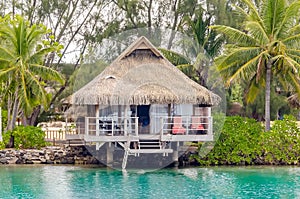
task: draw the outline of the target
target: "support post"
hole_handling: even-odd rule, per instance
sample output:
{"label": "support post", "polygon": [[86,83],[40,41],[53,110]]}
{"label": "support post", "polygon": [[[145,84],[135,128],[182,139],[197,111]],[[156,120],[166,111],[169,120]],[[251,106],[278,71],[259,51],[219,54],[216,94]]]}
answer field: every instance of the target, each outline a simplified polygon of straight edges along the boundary
{"label": "support post", "polygon": [[173,155],[172,159],[174,164],[174,167],[178,167],[179,163],[178,161],[179,157],[178,158],[179,154],[178,150],[179,148],[179,142],[174,143],[176,144],[173,151]]}
{"label": "support post", "polygon": [[107,144],[107,160],[106,164],[107,163],[106,165],[110,167],[114,166],[113,165],[113,159],[114,145],[110,142],[108,143]]}

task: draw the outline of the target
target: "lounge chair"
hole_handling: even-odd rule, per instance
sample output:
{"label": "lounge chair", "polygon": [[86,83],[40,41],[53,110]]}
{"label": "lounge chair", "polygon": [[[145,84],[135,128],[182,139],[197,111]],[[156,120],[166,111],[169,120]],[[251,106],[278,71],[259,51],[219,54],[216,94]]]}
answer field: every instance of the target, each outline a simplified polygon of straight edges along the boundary
{"label": "lounge chair", "polygon": [[198,130],[200,134],[203,134],[205,129],[202,123],[201,122],[201,118],[198,116],[192,116],[191,129],[192,130],[197,131],[198,133]]}
{"label": "lounge chair", "polygon": [[174,117],[173,120],[172,134],[185,134],[186,130],[182,125],[182,118],[177,116],[178,117]]}

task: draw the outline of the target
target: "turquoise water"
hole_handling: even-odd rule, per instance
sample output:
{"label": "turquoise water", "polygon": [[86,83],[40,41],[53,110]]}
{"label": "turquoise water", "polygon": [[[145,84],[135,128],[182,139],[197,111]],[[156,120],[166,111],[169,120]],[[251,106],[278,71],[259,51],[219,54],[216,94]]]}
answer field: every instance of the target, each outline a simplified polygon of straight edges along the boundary
{"label": "turquoise water", "polygon": [[0,198],[57,198],[55,199],[82,198],[157,198],[300,198],[300,168],[294,167],[230,167],[176,169],[151,171],[147,172],[142,170],[128,171],[127,174],[118,171],[106,169],[69,166],[9,166],[11,167],[0,166]]}

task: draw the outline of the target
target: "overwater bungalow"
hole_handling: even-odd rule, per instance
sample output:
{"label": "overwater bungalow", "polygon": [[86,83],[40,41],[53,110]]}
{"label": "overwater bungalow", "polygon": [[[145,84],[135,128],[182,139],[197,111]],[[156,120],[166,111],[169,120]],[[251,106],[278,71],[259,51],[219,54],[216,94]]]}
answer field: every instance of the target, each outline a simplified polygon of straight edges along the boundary
{"label": "overwater bungalow", "polygon": [[121,146],[124,151],[124,155],[122,169],[126,168],[127,159],[128,155],[137,155],[147,153],[152,153],[166,155],[171,154],[175,162],[178,158],[178,148],[183,142],[192,141],[213,141],[213,135],[211,107],[221,99],[209,90],[193,81],[168,61],[154,45],[145,37],[140,37],[133,43],[115,60],[101,73],[91,81],[79,90],[73,94],[72,103],[73,107],[80,109],[78,116],[76,120],[77,135],[67,135],[68,139],[82,138],[86,143],[95,144],[97,150],[108,143],[106,148],[107,152],[107,164],[113,161],[113,149],[116,145]]}

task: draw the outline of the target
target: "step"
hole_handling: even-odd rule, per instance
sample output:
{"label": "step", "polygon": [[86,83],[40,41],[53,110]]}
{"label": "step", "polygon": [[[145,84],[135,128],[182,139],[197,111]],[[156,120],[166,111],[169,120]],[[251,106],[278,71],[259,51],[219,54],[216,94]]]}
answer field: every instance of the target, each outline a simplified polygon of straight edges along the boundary
{"label": "step", "polygon": [[139,146],[140,149],[160,149],[160,146],[156,145],[151,145],[147,146]]}
{"label": "step", "polygon": [[149,153],[147,154],[154,153],[173,153],[173,149],[130,149],[129,152],[132,153]]}
{"label": "step", "polygon": [[147,143],[152,144],[159,144],[161,142],[143,142],[139,141],[139,143],[144,144],[149,144]]}

